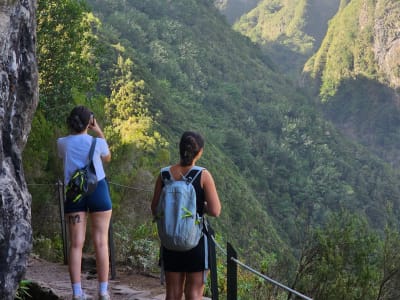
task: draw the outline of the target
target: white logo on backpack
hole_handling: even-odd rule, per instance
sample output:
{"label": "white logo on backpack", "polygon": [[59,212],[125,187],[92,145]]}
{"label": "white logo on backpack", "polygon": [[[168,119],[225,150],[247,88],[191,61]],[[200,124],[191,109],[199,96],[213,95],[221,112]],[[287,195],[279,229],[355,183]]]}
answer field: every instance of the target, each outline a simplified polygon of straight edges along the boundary
{"label": "white logo on backpack", "polygon": [[[203,223],[202,219],[197,212],[196,197],[196,192],[192,183],[204,168],[193,166],[182,180],[174,180],[170,171],[170,167],[166,167],[161,170],[161,177],[164,183],[157,209],[157,222],[158,234],[162,245],[169,250],[182,251],[186,251],[191,249],[198,245],[199,241],[203,234]],[[197,171],[193,178],[186,177],[193,170]],[[163,172],[168,172],[169,179],[163,177]]]}

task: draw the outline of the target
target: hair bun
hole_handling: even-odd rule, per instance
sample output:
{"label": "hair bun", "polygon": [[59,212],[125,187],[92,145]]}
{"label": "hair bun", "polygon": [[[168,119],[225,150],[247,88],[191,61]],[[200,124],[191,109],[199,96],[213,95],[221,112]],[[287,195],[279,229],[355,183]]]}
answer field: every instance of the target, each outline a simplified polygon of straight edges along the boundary
{"label": "hair bun", "polygon": [[200,151],[204,146],[204,140],[200,134],[194,132],[188,131],[182,135],[179,147],[181,160],[181,165],[186,166],[190,165],[192,164],[194,159]]}
{"label": "hair bun", "polygon": [[92,112],[87,108],[83,106],[76,106],[71,112],[67,119],[67,124],[70,129],[75,133],[79,133],[85,130],[89,124],[90,118],[92,114]]}

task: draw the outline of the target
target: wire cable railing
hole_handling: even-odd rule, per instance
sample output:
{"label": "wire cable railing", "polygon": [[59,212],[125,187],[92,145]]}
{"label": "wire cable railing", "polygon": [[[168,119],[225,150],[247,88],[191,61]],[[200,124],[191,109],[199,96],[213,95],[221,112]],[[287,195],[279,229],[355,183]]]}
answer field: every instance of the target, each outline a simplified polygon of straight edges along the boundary
{"label": "wire cable railing", "polygon": [[233,257],[229,258],[237,264],[251,272],[256,275],[277,286],[285,290],[302,298],[308,300],[312,300],[312,298],[306,296],[300,293],[295,290],[290,288],[279,282],[275,280],[274,280],[250,267],[238,260]]}
{"label": "wire cable railing", "polygon": [[[238,260],[236,252],[229,242],[227,245],[227,251],[216,241],[213,229],[209,226],[207,228],[208,233],[207,236],[211,242],[210,244],[211,264],[211,280],[212,300],[218,300],[218,288],[216,264],[216,247],[227,259],[227,299],[232,300],[237,300],[237,265],[248,271],[274,285],[286,291],[299,297],[305,300],[313,300],[313,299],[267,276]],[[60,179],[55,183],[27,183],[27,186],[57,186],[59,202],[61,226],[63,239],[64,263],[67,264],[68,251],[67,244],[67,232],[64,217],[63,204],[65,195],[64,184]],[[109,237],[111,278],[115,279],[116,275],[115,270],[114,247],[112,227],[110,223]],[[152,192],[152,190],[124,185],[109,181],[108,184],[127,189],[144,191],[147,192]]]}
{"label": "wire cable railing", "polygon": [[111,185],[112,185],[128,189],[137,190],[147,192],[152,192],[154,191],[150,189],[146,189],[140,188],[124,185],[109,181],[108,183]]}
{"label": "wire cable railing", "polygon": [[[233,267],[231,261],[238,265],[250,272],[258,276],[272,284],[282,289],[286,290],[286,291],[299,297],[306,300],[313,300],[313,299],[275,280],[265,275],[251,267],[238,260],[236,253],[231,244],[227,243],[227,250],[223,249],[221,245],[217,242],[213,234],[209,234],[210,238],[217,248],[227,257],[228,272],[228,289],[227,293],[228,295],[227,299],[233,300],[237,298],[236,292],[237,290],[237,282],[236,278],[230,278],[230,273],[236,277],[237,271],[230,272],[229,269]],[[233,280],[234,283],[232,284],[229,283]]]}

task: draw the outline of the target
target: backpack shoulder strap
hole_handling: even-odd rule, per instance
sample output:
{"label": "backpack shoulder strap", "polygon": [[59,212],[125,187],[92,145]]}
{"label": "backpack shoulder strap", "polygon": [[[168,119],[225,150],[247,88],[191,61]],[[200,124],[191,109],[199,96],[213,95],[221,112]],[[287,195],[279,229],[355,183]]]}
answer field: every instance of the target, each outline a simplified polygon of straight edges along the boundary
{"label": "backpack shoulder strap", "polygon": [[[197,177],[205,168],[197,166],[193,166],[183,177],[184,180],[188,183],[190,183],[194,181]],[[174,181],[174,179],[170,171],[171,166],[167,166],[167,167],[162,168],[160,172],[161,178],[164,183],[167,182]],[[190,175],[194,173],[194,175],[190,176]],[[196,173],[193,172],[195,171]]]}
{"label": "backpack shoulder strap", "polygon": [[[197,177],[205,168],[198,166],[193,166],[183,177],[186,181],[188,183],[194,182],[194,181]],[[190,175],[194,173],[191,177]],[[195,173],[193,172],[197,172]]]}
{"label": "backpack shoulder strap", "polygon": [[162,168],[160,172],[160,175],[163,182],[165,183],[165,181],[169,181],[173,180],[173,178],[170,172],[170,170],[171,166],[167,166],[167,167]]}
{"label": "backpack shoulder strap", "polygon": [[92,161],[94,152],[97,139],[98,138],[94,137],[92,139],[91,149],[90,147],[89,156],[89,162]]}

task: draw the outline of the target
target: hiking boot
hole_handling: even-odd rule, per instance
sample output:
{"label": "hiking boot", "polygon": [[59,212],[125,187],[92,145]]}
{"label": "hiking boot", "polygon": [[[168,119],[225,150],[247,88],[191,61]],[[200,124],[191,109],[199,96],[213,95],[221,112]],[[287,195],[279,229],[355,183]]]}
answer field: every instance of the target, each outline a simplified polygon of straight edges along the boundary
{"label": "hiking boot", "polygon": [[107,294],[101,295],[100,294],[98,299],[101,300],[111,300],[110,296],[107,292]]}

